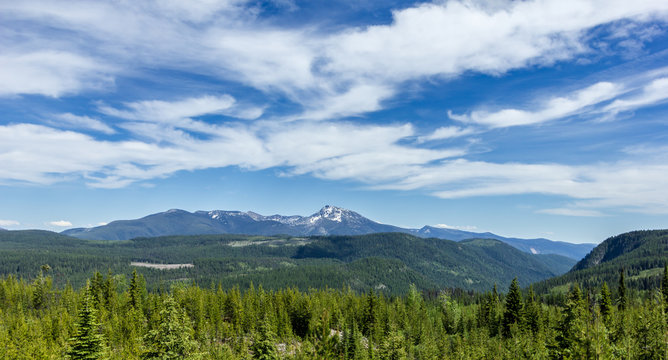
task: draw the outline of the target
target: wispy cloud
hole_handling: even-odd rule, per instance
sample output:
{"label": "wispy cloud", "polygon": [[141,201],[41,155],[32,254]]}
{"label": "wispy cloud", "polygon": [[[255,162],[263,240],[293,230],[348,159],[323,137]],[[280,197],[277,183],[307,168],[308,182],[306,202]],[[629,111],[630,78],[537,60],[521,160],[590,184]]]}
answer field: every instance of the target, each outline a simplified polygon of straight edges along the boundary
{"label": "wispy cloud", "polygon": [[113,129],[102,121],[86,116],[75,115],[71,113],[63,113],[61,114],[57,114],[53,116],[56,121],[47,120],[47,122],[58,127],[78,129],[88,129],[107,134],[112,134],[116,132]]}
{"label": "wispy cloud", "polygon": [[662,103],[668,101],[668,77],[660,77],[662,78],[655,79],[648,84],[642,87],[640,93],[629,96],[625,98],[617,99],[605,107],[600,111],[615,114],[620,112],[632,110],[642,107]]}
{"label": "wispy cloud", "polygon": [[475,231],[479,229],[475,226],[468,226],[470,225],[465,226],[461,226],[442,224],[435,224],[437,225],[433,225],[433,227],[445,229],[463,230],[466,231]]}
{"label": "wispy cloud", "polygon": [[63,220],[60,220],[56,221],[51,221],[46,224],[49,225],[59,227],[71,227],[72,225],[73,224],[69,221]]}
{"label": "wispy cloud", "polygon": [[[1,93],[6,95],[32,93],[56,96],[83,91],[110,82],[126,68],[137,69],[142,67],[197,70],[207,75],[227,81],[232,80],[267,92],[283,94],[304,107],[303,118],[328,119],[359,114],[380,109],[384,101],[398,94],[405,81],[434,77],[453,77],[470,71],[498,75],[513,69],[571,59],[575,55],[588,55],[590,38],[585,35],[590,28],[632,18],[635,25],[651,21],[668,13],[668,5],[654,1],[564,1],[560,0],[511,2],[502,7],[467,1],[450,1],[443,3],[425,3],[394,11],[392,23],[363,27],[349,27],[330,34],[315,28],[282,28],[260,21],[245,1],[206,1],[188,2],[188,7],[173,1],[142,4],[123,2],[84,4],[78,1],[55,1],[46,3],[35,0],[1,3],[0,9],[14,19],[4,25],[11,28],[14,21],[34,25],[22,27],[28,36],[7,37],[3,45],[17,52],[2,59]],[[615,32],[607,41],[618,42],[634,37],[646,28],[638,26]],[[79,43],[66,42],[58,36],[63,32],[76,34]],[[115,67],[105,67],[96,59],[103,59]],[[26,38],[30,39],[30,47],[22,46]],[[26,49],[42,48],[41,53]]]}
{"label": "wispy cloud", "polygon": [[600,217],[606,215],[597,210],[584,209],[572,208],[552,208],[550,209],[544,209],[536,211],[539,213],[554,215],[570,216],[579,217]]}
{"label": "wispy cloud", "polygon": [[101,90],[114,85],[110,66],[89,57],[58,50],[42,50],[38,51],[11,53],[6,52],[0,55],[0,96],[5,96],[27,94],[35,94],[58,97],[68,94],[78,93],[85,90]]}
{"label": "wispy cloud", "polygon": [[421,143],[437,140],[441,140],[455,138],[469,135],[477,133],[476,129],[470,127],[466,128],[463,128],[455,126],[448,126],[446,127],[441,127],[437,129],[429,135],[421,136],[417,137],[417,141]]}
{"label": "wispy cloud", "polygon": [[157,122],[167,122],[209,114],[221,114],[232,108],[235,103],[235,99],[228,95],[215,96],[205,95],[205,96],[189,98],[170,102],[169,101],[155,100],[132,102],[124,104],[127,109],[119,109],[105,105],[99,106],[99,111],[107,115],[113,116],[125,119],[133,120]]}
{"label": "wispy cloud", "polygon": [[550,99],[538,109],[530,111],[510,108],[499,110],[494,112],[474,111],[466,115],[457,115],[450,112],[448,114],[451,119],[466,123],[474,123],[488,126],[494,128],[536,124],[562,118],[585,111],[587,108],[607,100],[611,100],[623,92],[623,88],[619,85],[608,82],[600,82],[586,88],[564,97],[558,97]]}
{"label": "wispy cloud", "polygon": [[10,227],[12,226],[16,226],[20,225],[20,222],[13,220],[6,220],[0,219],[0,226]]}

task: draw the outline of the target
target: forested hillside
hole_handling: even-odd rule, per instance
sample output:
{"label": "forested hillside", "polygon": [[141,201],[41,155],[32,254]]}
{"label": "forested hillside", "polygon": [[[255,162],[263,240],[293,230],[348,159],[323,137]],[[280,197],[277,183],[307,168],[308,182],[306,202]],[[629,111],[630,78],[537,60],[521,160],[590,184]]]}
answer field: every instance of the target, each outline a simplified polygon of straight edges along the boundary
{"label": "forested hillside", "polygon": [[391,233],[351,236],[309,237],[216,235],[139,238],[127,241],[87,241],[45,231],[12,231],[0,233],[0,274],[30,278],[36,276],[36,268],[43,264],[51,265],[54,284],[60,288],[68,282],[81,287],[93,271],[130,275],[132,271],[131,261],[158,264],[192,264],[192,267],[169,270],[146,268],[141,269],[152,287],[167,286],[173,282],[194,282],[203,286],[220,283],[225,289],[237,285],[245,289],[251,284],[262,285],[267,289],[281,289],[292,285],[303,290],[311,288],[340,288],[348,286],[357,291],[365,291],[371,288],[390,294],[406,293],[410,284],[415,284],[420,290],[450,288],[480,291],[491,288],[495,283],[505,288],[516,275],[522,286],[563,273],[574,264],[572,260],[553,256],[527,254],[497,240],[470,240],[459,242],[437,239],[425,239],[401,233]]}
{"label": "forested hillside", "polygon": [[483,294],[440,292],[426,296],[412,286],[403,297],[387,297],[375,292],[357,293],[348,289],[300,291],[292,287],[271,292],[261,287],[251,287],[245,291],[234,288],[225,291],[221,286],[210,289],[176,283],[158,292],[147,292],[144,277],[135,273],[127,280],[122,276],[93,274],[86,287],[76,290],[70,286],[54,291],[49,267],[44,266],[39,276],[31,282],[20,281],[11,275],[0,280],[0,358],[7,359],[248,359],[521,359],[666,359],[668,352],[668,268],[664,269],[663,287],[649,290],[645,297],[631,297],[615,302],[606,287],[584,292],[575,284],[561,303],[547,305],[529,289],[523,295],[516,281],[512,282],[505,295],[498,292],[496,287]]}
{"label": "forested hillside", "polygon": [[635,231],[615,236],[607,239],[599,245],[588,255],[574,266],[572,270],[561,276],[546,280],[536,285],[536,290],[541,292],[554,290],[564,292],[573,284],[577,283],[587,288],[599,288],[605,281],[609,285],[616,284],[621,270],[624,274],[629,288],[637,290],[643,290],[656,288],[660,282],[663,267],[668,261],[668,230],[654,230],[652,231]]}

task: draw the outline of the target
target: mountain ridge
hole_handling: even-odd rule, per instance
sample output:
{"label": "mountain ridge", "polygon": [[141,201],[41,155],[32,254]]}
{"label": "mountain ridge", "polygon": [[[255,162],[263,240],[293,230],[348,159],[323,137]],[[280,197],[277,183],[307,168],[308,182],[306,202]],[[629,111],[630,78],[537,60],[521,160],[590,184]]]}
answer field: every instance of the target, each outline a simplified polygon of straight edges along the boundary
{"label": "mountain ridge", "polygon": [[659,283],[663,268],[668,261],[668,230],[643,230],[628,232],[611,237],[605,240],[596,247],[586,256],[573,266],[571,270],[560,276],[545,280],[535,286],[536,290],[540,292],[557,291],[567,291],[570,286],[575,283],[586,289],[598,289],[605,281],[612,288],[618,281],[620,271],[624,271],[626,278],[626,286],[633,289],[645,290],[659,287]]}
{"label": "mountain ridge", "polygon": [[177,235],[229,234],[270,235],[282,234],[296,236],[331,235],[361,235],[374,233],[395,232],[406,233],[425,238],[431,237],[458,241],[474,238],[489,238],[502,241],[522,251],[537,254],[557,254],[578,260],[585,256],[595,245],[591,244],[575,244],[544,239],[529,239],[509,238],[490,233],[478,233],[460,230],[425,226],[419,229],[410,229],[379,223],[369,219],[354,211],[334,206],[327,205],[310,216],[291,215],[287,216],[277,214],[266,216],[250,211],[200,210],[192,213],[184,210],[174,209],[132,220],[117,220],[101,226],[90,228],[76,228],[64,230],[62,234],[84,239],[97,240],[127,240],[132,238]]}

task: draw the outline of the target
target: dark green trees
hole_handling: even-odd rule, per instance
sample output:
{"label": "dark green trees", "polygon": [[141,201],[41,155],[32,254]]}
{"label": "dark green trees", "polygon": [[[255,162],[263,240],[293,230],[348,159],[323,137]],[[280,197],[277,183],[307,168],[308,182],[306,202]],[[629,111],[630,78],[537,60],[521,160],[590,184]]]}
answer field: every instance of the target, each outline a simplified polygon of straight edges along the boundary
{"label": "dark green trees", "polygon": [[606,282],[604,282],[601,288],[600,295],[599,306],[599,310],[602,318],[605,325],[609,327],[610,326],[610,322],[612,307],[612,297],[609,289]]}
{"label": "dark green trees", "polygon": [[619,283],[618,288],[618,307],[620,311],[621,311],[625,310],[627,302],[626,290],[624,276],[624,271],[623,267],[620,271]]}
{"label": "dark green trees", "polygon": [[69,343],[70,347],[66,355],[68,359],[77,360],[81,359],[90,360],[101,358],[105,350],[104,343],[104,339],[102,335],[99,331],[99,325],[96,318],[97,310],[95,309],[91,285],[87,284],[86,293],[85,297],[78,314],[78,319],[76,325],[75,333],[73,337],[69,339]]}
{"label": "dark green trees", "polygon": [[506,308],[503,317],[502,325],[504,338],[510,336],[511,331],[510,330],[512,324],[521,324],[522,312],[522,298],[517,278],[514,278],[511,283],[506,299]]}
{"label": "dark green trees", "polygon": [[668,318],[668,264],[667,264],[665,265],[664,266],[664,272],[662,282],[662,289],[661,287],[662,292],[663,300],[665,308],[665,313]]}
{"label": "dark green trees", "polygon": [[558,326],[558,333],[556,340],[558,345],[556,349],[556,356],[562,358],[580,358],[584,357],[583,345],[586,338],[586,313],[585,304],[579,286],[575,283],[567,296],[563,317]]}

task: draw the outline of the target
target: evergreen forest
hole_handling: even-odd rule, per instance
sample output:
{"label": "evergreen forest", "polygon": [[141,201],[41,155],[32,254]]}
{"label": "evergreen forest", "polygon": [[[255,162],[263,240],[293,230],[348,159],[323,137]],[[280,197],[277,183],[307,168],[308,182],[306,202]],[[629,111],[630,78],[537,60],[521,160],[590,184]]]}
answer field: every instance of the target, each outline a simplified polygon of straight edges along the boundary
{"label": "evergreen forest", "polygon": [[123,289],[119,284],[117,275],[94,273],[82,288],[53,289],[49,266],[44,265],[33,281],[27,282],[10,275],[0,280],[0,358],[7,359],[466,359],[666,359],[668,355],[668,267],[664,267],[661,287],[631,296],[626,291],[622,272],[617,288],[611,290],[605,282],[599,289],[582,289],[574,284],[560,304],[547,304],[529,288],[523,292],[515,279],[504,294],[495,287],[484,293],[446,291],[425,294],[412,285],[405,295],[388,297],[374,292],[357,293],[349,289],[314,289],[303,292],[291,287],[274,291],[252,286],[242,292],[238,287],[225,290],[220,286],[209,288],[175,283],[168,289],[148,293],[144,277],[135,271]]}

